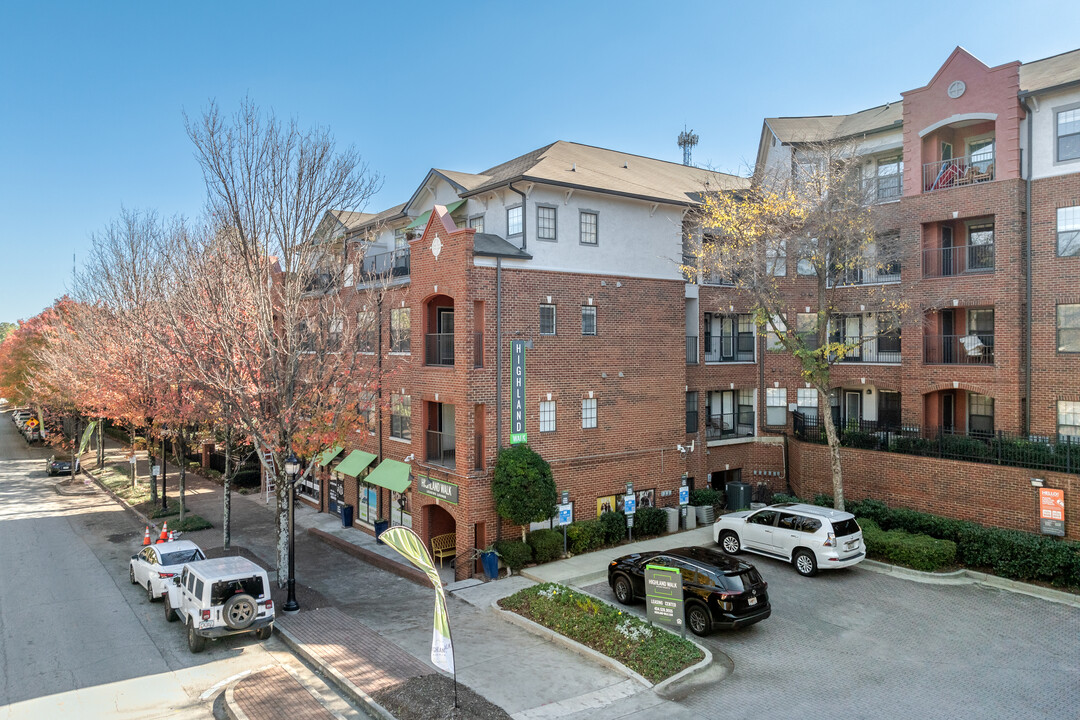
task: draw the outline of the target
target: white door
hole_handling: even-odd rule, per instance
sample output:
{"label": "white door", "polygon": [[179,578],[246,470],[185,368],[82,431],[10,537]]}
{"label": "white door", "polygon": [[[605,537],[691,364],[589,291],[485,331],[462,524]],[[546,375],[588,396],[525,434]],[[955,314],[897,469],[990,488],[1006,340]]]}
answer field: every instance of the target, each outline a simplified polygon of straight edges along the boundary
{"label": "white door", "polygon": [[776,510],[764,509],[747,517],[742,536],[743,543],[746,547],[775,553],[775,524],[778,514]]}

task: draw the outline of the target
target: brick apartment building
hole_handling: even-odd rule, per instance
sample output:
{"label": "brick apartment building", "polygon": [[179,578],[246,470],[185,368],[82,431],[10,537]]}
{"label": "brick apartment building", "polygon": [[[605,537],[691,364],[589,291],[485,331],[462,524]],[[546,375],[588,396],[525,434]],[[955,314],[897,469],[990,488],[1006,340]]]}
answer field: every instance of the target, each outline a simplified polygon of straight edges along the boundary
{"label": "brick apartment building", "polygon": [[[873,285],[903,284],[907,300],[919,309],[900,330],[879,331],[873,312],[852,312],[836,318],[833,331],[861,346],[833,370],[834,391],[825,399],[799,381],[793,360],[770,352],[733,290],[707,277],[688,284],[680,270],[687,214],[705,183],[722,190],[747,187],[746,179],[593,147],[559,141],[478,174],[432,170],[407,202],[378,214],[337,213],[330,220],[350,259],[342,291],[377,281],[390,285],[377,307],[356,304],[357,325],[373,327],[357,341],[379,361],[383,380],[376,396],[365,398],[370,423],[342,453],[320,458],[327,471],[306,492],[326,511],[344,501],[357,507],[356,525],[370,528],[377,517],[411,524],[425,540],[454,531],[459,555],[492,542],[499,530],[489,487],[494,456],[510,439],[512,342],[525,341],[525,429],[528,443],[551,463],[559,490],[569,491],[576,520],[595,517],[603,502],[616,503],[631,480],[641,503],[674,506],[683,476],[698,487],[740,479],[770,490],[828,487],[823,465],[787,436],[795,409],[805,418],[828,411],[841,421],[984,435],[1000,431],[1055,440],[1080,433],[1080,50],[1022,65],[1016,61],[991,69],[958,47],[928,84],[887,105],[844,116],[766,118],[762,132],[757,168],[796,171],[814,141],[853,139],[874,196],[877,234],[896,234],[907,252],[901,264],[863,269],[846,278],[853,300]],[[946,488],[993,494],[1006,509],[993,515],[998,523],[1031,530],[1030,488],[1001,487],[953,462],[919,460]],[[802,307],[807,282],[797,257],[777,258],[792,305],[787,321],[817,309]],[[851,475],[855,491],[971,517],[939,497],[912,498],[896,486],[860,486],[858,470]],[[394,483],[367,475],[377,457],[408,464]],[[890,456],[880,482],[904,483],[903,456]],[[1070,507],[1067,535],[1079,532],[1077,512]],[[852,467],[871,467],[875,461],[852,457]],[[1074,477],[1050,479],[1076,489]],[[460,562],[459,579],[475,569]]]}

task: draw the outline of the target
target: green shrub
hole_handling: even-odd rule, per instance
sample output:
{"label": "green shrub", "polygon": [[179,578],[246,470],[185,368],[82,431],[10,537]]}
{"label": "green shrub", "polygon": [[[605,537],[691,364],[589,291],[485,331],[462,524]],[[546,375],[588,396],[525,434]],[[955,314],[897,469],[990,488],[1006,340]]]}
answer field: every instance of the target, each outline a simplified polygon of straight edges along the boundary
{"label": "green shrub", "polygon": [[815,505],[823,507],[833,508],[835,504],[833,496],[825,493],[819,493],[814,496],[812,503]]}
{"label": "green shrub", "polygon": [[725,495],[723,492],[708,488],[697,489],[691,490],[689,494],[689,505],[694,506],[711,506],[715,508],[724,507]]}
{"label": "green shrub", "polygon": [[558,495],[550,466],[544,459],[527,445],[519,444],[498,451],[492,479],[492,490],[497,513],[512,524],[522,526],[523,540],[526,527],[531,523],[544,521],[556,515],[557,511]]}
{"label": "green shrub", "polygon": [[882,531],[873,520],[866,518],[858,518],[862,530],[868,556],[918,570],[930,572],[954,565],[956,558],[956,544],[951,541],[932,538],[926,535],[914,535],[901,530]]}
{"label": "green shrub", "polygon": [[796,503],[803,502],[795,496],[782,493],[776,493],[772,495],[771,504],[788,503]]}
{"label": "green shrub", "polygon": [[531,547],[534,560],[538,563],[543,563],[558,559],[562,556],[563,544],[563,535],[561,531],[550,529],[541,529],[530,532],[527,537],[527,544]]}
{"label": "green shrub", "polygon": [[655,536],[665,533],[667,529],[667,514],[664,510],[654,507],[639,508],[635,514],[634,534],[641,537]]}
{"label": "green shrub", "polygon": [[517,540],[504,540],[497,541],[494,545],[496,551],[506,566],[516,572],[532,561],[532,549],[527,543]]}
{"label": "green shrub", "polygon": [[847,511],[857,516],[861,525],[862,517],[872,521],[882,527],[884,518],[891,512],[887,505],[879,501],[873,500],[862,500],[850,502],[846,504]]}
{"label": "green shrub", "polygon": [[261,483],[262,473],[261,469],[243,469],[236,472],[231,481],[233,486],[239,488],[245,487],[248,488],[255,488],[260,487]]}
{"label": "green shrub", "polygon": [[212,524],[204,518],[198,515],[192,514],[188,514],[183,521],[177,521],[174,526],[174,530],[186,532],[191,532],[211,528]]}
{"label": "green shrub", "polygon": [[567,527],[567,536],[568,548],[572,554],[580,554],[594,550],[604,545],[605,535],[604,529],[599,520],[585,520],[573,523]]}
{"label": "green shrub", "polygon": [[862,449],[878,449],[881,443],[878,437],[874,433],[859,431],[848,431],[843,436],[841,440],[841,444],[846,447]]}
{"label": "green shrub", "polygon": [[971,525],[960,533],[959,554],[964,563],[973,567],[986,569],[999,576],[1026,581],[1035,580],[1060,586],[1080,587],[1080,544],[1017,531]]}
{"label": "green shrub", "polygon": [[627,537],[627,527],[625,514],[621,512],[611,511],[603,513],[599,518],[599,523],[602,529],[603,540],[603,544],[613,545],[621,541]]}
{"label": "green shrub", "polygon": [[991,457],[991,448],[987,443],[975,438],[961,435],[944,435],[940,441],[942,454],[947,457],[957,457],[967,459],[984,459]]}
{"label": "green shrub", "polygon": [[921,438],[899,437],[892,441],[888,449],[893,452],[921,456],[932,456],[937,454],[937,445],[931,441]]}

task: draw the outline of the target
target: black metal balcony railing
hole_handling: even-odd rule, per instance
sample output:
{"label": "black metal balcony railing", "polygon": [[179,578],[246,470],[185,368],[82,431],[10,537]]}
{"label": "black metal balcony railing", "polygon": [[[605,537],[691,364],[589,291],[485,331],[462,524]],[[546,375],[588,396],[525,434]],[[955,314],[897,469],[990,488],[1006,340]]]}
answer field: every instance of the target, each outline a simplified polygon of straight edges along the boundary
{"label": "black metal balcony railing", "polygon": [[688,336],[686,338],[686,365],[697,365],[699,360],[698,336]]}
{"label": "black metal balcony railing", "polygon": [[994,334],[979,332],[965,335],[924,335],[924,364],[957,364],[994,365]]}
{"label": "black metal balcony railing", "polygon": [[993,153],[977,152],[972,155],[927,163],[923,164],[923,191],[927,192],[969,185],[993,180],[995,176],[995,157]]}
{"label": "black metal balcony railing", "polygon": [[304,292],[326,292],[334,288],[335,285],[333,275],[328,272],[318,272],[310,276],[306,281],[304,285]]}
{"label": "black metal balcony railing", "polygon": [[753,333],[740,333],[733,336],[710,336],[705,338],[705,355],[704,359],[706,363],[747,362],[755,361],[754,344],[755,337]]}
{"label": "black metal balcony railing", "polygon": [[363,259],[361,271],[365,279],[384,276],[389,277],[404,277],[410,275],[411,267],[410,252],[409,248],[401,248],[388,252],[366,255]]}
{"label": "black metal balcony railing", "polygon": [[730,439],[740,437],[752,437],[755,433],[755,414],[753,410],[742,410],[735,412],[712,415],[708,417],[706,428],[706,440],[715,440]]}
{"label": "black metal balcony railing", "polygon": [[829,274],[828,283],[829,287],[841,287],[857,285],[899,283],[901,279],[901,268],[899,262],[893,262],[881,267],[867,267],[835,270]]}
{"label": "black metal balcony railing", "polygon": [[432,333],[425,336],[425,364],[439,366],[454,366],[454,333]]}
{"label": "black metal balcony railing", "polygon": [[903,172],[900,173],[867,177],[864,181],[864,188],[868,201],[873,204],[900,200],[903,190]]}
{"label": "black metal balcony railing", "polygon": [[843,342],[848,348],[843,358],[834,357],[835,362],[846,363],[901,363],[900,337],[885,335],[868,335],[861,336],[835,337],[832,342]]}
{"label": "black metal balcony railing", "polygon": [[474,368],[484,368],[484,336],[482,332],[476,332],[474,335],[474,345],[473,349],[474,357]]}
{"label": "black metal balcony railing", "polygon": [[995,268],[995,248],[993,243],[980,245],[964,245],[952,247],[923,249],[923,276],[928,278],[937,277],[949,277],[972,273],[980,273],[993,272]]}
{"label": "black metal balcony railing", "polygon": [[[837,423],[837,430],[842,445],[847,447],[937,458],[1076,473],[1080,473],[1080,437],[1059,436],[1056,443],[1045,437],[1017,435],[1001,431],[989,432],[970,431],[964,434],[951,428],[871,421]],[[807,416],[797,411],[792,413],[794,436],[800,440],[823,444],[827,442],[823,420],[819,417]]]}
{"label": "black metal balcony railing", "polygon": [[446,467],[454,467],[456,462],[456,446],[454,433],[429,430],[426,433],[426,461]]}
{"label": "black metal balcony railing", "polygon": [[474,462],[474,470],[484,470],[485,454],[485,450],[484,435],[480,434],[476,434],[474,440],[475,455]]}

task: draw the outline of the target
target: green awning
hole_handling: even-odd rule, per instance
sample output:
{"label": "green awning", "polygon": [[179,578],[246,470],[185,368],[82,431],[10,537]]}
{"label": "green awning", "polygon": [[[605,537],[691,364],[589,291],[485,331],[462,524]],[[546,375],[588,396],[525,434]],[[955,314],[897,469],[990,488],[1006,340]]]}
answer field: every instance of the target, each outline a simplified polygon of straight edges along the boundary
{"label": "green awning", "polygon": [[365,482],[383,487],[396,492],[404,492],[411,485],[410,474],[411,466],[402,462],[390,459],[386,459],[381,463],[365,478]]}
{"label": "green awning", "polygon": [[358,450],[354,450],[343,460],[336,466],[335,471],[352,477],[356,477],[376,460],[377,456],[371,453]]}
{"label": "green awning", "polygon": [[327,449],[318,455],[317,464],[321,467],[325,466],[339,455],[343,450],[343,446],[340,445],[336,445]]}
{"label": "green awning", "polygon": [[[405,227],[408,229],[414,229],[422,227],[426,225],[431,214],[431,209],[418,217]],[[448,213],[452,213],[464,204],[466,200],[459,200],[446,205],[446,209]]]}

